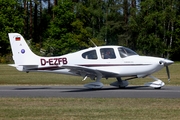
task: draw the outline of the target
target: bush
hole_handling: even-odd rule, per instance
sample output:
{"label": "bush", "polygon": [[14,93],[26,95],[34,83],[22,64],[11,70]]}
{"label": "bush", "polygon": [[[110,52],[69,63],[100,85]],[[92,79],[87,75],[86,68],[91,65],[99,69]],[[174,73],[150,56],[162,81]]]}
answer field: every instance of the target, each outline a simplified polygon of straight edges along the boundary
{"label": "bush", "polygon": [[8,55],[0,56],[0,63],[13,63],[12,54],[6,54]]}

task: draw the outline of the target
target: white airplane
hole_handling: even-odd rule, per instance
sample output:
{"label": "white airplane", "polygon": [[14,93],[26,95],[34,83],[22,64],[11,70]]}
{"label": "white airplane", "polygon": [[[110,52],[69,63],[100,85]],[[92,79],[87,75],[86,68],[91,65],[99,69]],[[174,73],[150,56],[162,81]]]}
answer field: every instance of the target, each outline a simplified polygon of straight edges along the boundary
{"label": "white airplane", "polygon": [[[121,46],[97,46],[76,52],[60,56],[52,57],[43,57],[35,55],[30,49],[24,39],[20,34],[16,33],[8,33],[12,50],[13,56],[14,64],[10,66],[16,67],[17,70],[27,72],[27,73],[31,71],[46,72],[65,74],[69,75],[82,76],[84,81],[88,77],[96,81],[91,83],[83,85],[88,88],[98,88],[98,89],[103,87],[103,83],[101,83],[101,78],[115,78],[118,80],[110,84],[110,85],[118,87],[124,87],[128,86],[128,80],[136,78],[143,78],[148,76],[154,80],[153,82],[149,82],[144,85],[159,89],[165,85],[165,83],[159,79],[151,75],[152,74],[160,70],[164,67],[166,67],[168,78],[170,80],[168,65],[175,63],[173,61],[166,59],[157,57],[143,56],[138,55],[137,53],[128,48]],[[122,80],[121,77],[129,77],[129,78]]]}

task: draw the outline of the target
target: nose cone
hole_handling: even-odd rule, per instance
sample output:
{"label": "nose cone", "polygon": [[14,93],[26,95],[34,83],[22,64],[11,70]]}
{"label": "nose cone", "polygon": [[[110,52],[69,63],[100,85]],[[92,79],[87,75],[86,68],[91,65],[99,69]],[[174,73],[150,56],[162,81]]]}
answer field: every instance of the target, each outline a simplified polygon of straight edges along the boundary
{"label": "nose cone", "polygon": [[164,59],[159,61],[160,64],[164,64],[164,66],[166,66],[170,65],[174,63],[175,62],[167,59]]}

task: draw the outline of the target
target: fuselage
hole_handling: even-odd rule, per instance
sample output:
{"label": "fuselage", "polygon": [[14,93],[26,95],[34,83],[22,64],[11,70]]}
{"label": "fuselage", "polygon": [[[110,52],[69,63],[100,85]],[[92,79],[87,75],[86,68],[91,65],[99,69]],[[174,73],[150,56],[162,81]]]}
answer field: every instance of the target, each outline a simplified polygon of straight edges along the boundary
{"label": "fuselage", "polygon": [[[116,76],[102,76],[105,77],[124,77],[133,76],[144,77],[162,69],[165,66],[162,64],[160,64],[160,61],[166,61],[173,62],[171,61],[163,58],[153,57],[144,56],[140,56],[136,53],[128,48],[121,46],[103,46],[99,47],[96,47],[90,48],[76,52],[56,57],[38,57],[36,58],[39,63],[38,69],[35,70],[41,72],[50,72],[66,74],[77,75],[77,74],[72,72],[67,69],[63,69],[64,64],[65,65],[73,65],[86,67],[90,68],[109,72],[116,73]],[[110,54],[107,57],[106,54]]]}

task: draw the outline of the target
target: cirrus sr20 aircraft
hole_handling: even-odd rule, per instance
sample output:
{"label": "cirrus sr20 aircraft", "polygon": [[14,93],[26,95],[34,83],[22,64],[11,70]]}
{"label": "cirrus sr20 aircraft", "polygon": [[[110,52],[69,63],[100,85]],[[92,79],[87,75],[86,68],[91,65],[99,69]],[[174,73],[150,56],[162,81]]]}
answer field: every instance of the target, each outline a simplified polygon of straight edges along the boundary
{"label": "cirrus sr20 aircraft", "polygon": [[[17,70],[27,72],[33,71],[42,72],[47,72],[65,74],[69,75],[82,76],[84,81],[88,77],[96,81],[84,85],[84,87],[91,88],[98,88],[98,89],[103,87],[103,83],[101,83],[101,78],[115,78],[118,80],[110,84],[110,85],[118,87],[124,87],[128,86],[128,80],[136,78],[143,78],[148,76],[152,78],[153,82],[144,83],[146,87],[147,86],[155,88],[159,88],[164,87],[165,83],[159,79],[151,75],[152,74],[160,70],[165,67],[166,67],[168,78],[169,80],[170,78],[168,66],[174,63],[173,61],[166,59],[157,57],[141,56],[135,52],[128,48],[121,46],[98,46],[78,51],[79,52],[70,53],[65,55],[53,57],[43,57],[35,55],[30,49],[24,39],[20,34],[16,33],[9,33],[8,35],[9,37],[13,55],[14,64],[10,66],[16,67]],[[122,80],[121,77],[129,77],[126,79]]]}

